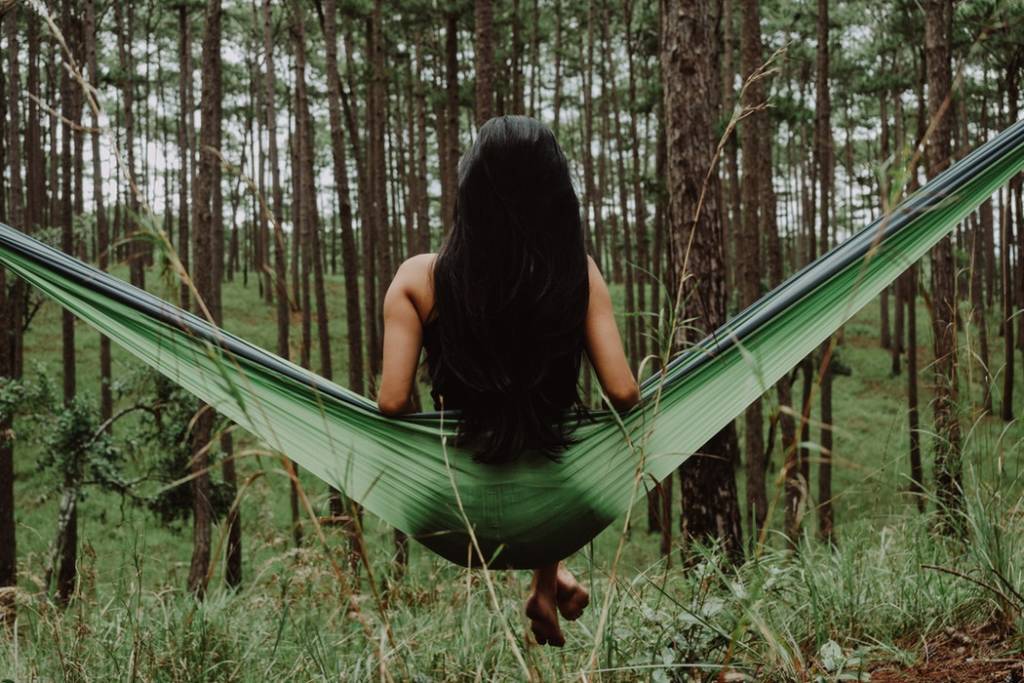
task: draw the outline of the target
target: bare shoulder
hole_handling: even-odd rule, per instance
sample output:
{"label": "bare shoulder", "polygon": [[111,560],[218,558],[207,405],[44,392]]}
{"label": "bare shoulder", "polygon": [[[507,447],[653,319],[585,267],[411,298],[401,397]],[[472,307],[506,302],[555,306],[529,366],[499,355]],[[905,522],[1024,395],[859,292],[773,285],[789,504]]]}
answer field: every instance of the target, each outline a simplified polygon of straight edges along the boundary
{"label": "bare shoulder", "polygon": [[588,253],[587,257],[588,265],[588,278],[592,302],[595,297],[607,292],[607,286],[599,267],[595,260]]}
{"label": "bare shoulder", "polygon": [[433,267],[437,257],[437,253],[424,253],[407,258],[399,267],[389,290],[403,294],[413,302],[422,321],[426,319],[433,307]]}

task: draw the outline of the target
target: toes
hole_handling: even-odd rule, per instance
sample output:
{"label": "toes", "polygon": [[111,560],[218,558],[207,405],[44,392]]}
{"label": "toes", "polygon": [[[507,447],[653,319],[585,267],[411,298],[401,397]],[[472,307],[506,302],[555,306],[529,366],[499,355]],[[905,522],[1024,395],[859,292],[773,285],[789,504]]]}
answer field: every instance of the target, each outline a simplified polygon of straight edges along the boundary
{"label": "toes", "polygon": [[570,621],[578,619],[589,604],[589,594],[581,588],[577,587],[571,591],[569,595],[559,602],[559,611],[564,618]]}

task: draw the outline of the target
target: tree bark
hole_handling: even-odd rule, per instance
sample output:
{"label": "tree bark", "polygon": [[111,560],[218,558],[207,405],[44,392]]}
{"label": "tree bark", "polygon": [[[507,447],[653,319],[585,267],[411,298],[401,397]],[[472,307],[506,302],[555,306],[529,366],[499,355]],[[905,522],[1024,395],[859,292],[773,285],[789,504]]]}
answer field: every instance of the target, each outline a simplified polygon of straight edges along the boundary
{"label": "tree bark", "polygon": [[[818,0],[817,35],[816,110],[815,140],[816,162],[819,187],[819,216],[820,234],[819,243],[820,253],[824,254],[829,249],[832,233],[832,195],[834,176],[834,158],[831,128],[831,101],[829,87],[829,29],[828,0]],[[831,463],[833,442],[832,429],[832,394],[833,376],[831,358],[835,339],[831,338],[821,346],[820,385],[820,418],[822,425],[820,436],[821,449],[818,484],[818,535],[828,541],[833,541],[834,525],[832,499]]]}
{"label": "tree bark", "polygon": [[1012,285],[1013,279],[1013,267],[1011,263],[1011,244],[1013,240],[1013,228],[1009,218],[1008,197],[1004,191],[1000,191],[1000,240],[1002,317],[1001,323],[1004,345],[1004,359],[1003,386],[1001,406],[1001,417],[1006,422],[1010,422],[1014,417],[1013,400],[1015,375],[1014,371],[1015,355],[1013,318],[1014,314],[1014,301]]}
{"label": "tree bark", "polygon": [[[936,386],[933,407],[936,434],[935,453],[935,471],[938,500],[948,523],[953,523],[956,512],[961,506],[960,424],[957,414],[957,362],[955,268],[951,239],[947,237],[932,249],[933,326],[934,364]],[[925,5],[925,45],[928,80],[928,113],[933,129],[926,148],[928,178],[935,177],[949,165],[951,119],[945,111],[949,103],[951,80],[950,46],[951,42],[952,0],[926,0]]]}
{"label": "tree bark", "polygon": [[26,88],[29,96],[27,103],[27,118],[25,122],[25,149],[27,192],[28,200],[24,208],[26,225],[17,227],[29,231],[42,228],[44,220],[44,210],[47,204],[47,190],[45,178],[45,163],[42,145],[42,128],[40,124],[40,111],[37,99],[41,100],[42,96],[40,85],[40,69],[39,65],[40,51],[39,18],[34,11],[28,11],[27,16],[28,67]]}
{"label": "tree bark", "polygon": [[324,31],[326,47],[326,60],[331,147],[340,213],[343,269],[346,289],[346,313],[348,352],[348,382],[353,391],[362,394],[364,390],[364,382],[362,324],[359,306],[360,301],[357,256],[353,224],[353,212],[348,177],[341,107],[341,86],[337,60],[337,15],[336,0],[324,0]]}
{"label": "tree bark", "polygon": [[[668,216],[672,239],[672,263],[677,283],[690,274],[697,289],[682,300],[693,301],[681,317],[700,316],[705,330],[714,330],[726,320],[726,298],[720,213],[720,186],[715,173],[708,174],[714,154],[713,93],[719,89],[714,42],[714,1],[662,0],[662,31],[661,60],[664,88],[667,165]],[[742,535],[732,453],[737,441],[734,427],[730,423],[680,468],[682,505],[681,530],[685,544],[719,541],[729,556],[738,562],[742,557]],[[708,94],[693,98],[694,91]]]}
{"label": "tree bark", "polygon": [[648,354],[647,337],[644,321],[649,320],[646,294],[650,283],[648,274],[650,267],[648,256],[648,249],[645,200],[642,186],[641,141],[638,128],[637,91],[635,68],[635,49],[633,27],[633,0],[628,0],[624,4],[624,18],[626,37],[627,55],[629,123],[632,158],[632,190],[634,209],[634,243],[635,265],[634,269],[635,309],[641,316],[637,318],[634,355],[634,368]]}
{"label": "tree bark", "polygon": [[[17,585],[17,560],[14,479],[14,445],[11,431],[13,422],[9,415],[0,419],[0,627],[13,625],[16,617],[14,589]],[[21,84],[20,80],[19,55],[18,7],[10,8],[3,20],[7,38],[6,55],[6,91],[2,95],[6,100],[6,158],[9,184],[5,220],[16,226],[22,225],[26,214],[22,183],[21,157],[19,153]],[[0,333],[0,378],[17,378],[15,354],[22,328],[16,290],[9,296],[6,269],[0,267],[0,320],[4,321]]]}
{"label": "tree bark", "polygon": [[[205,11],[205,30],[202,47],[201,127],[200,132],[199,166],[193,199],[196,209],[194,236],[195,265],[193,278],[202,301],[200,305],[210,309],[216,290],[213,281],[214,189],[219,161],[213,150],[217,148],[219,121],[219,107],[216,99],[219,92],[221,35],[221,0],[208,0]],[[193,549],[187,584],[189,590],[199,598],[205,596],[211,553],[212,511],[210,497],[209,454],[214,415],[211,408],[203,406],[193,429],[192,489],[193,503]]]}
{"label": "tree bark", "polygon": [[144,289],[145,277],[143,241],[135,234],[138,228],[137,218],[141,212],[135,185],[136,176],[135,151],[134,70],[134,62],[131,57],[133,36],[134,12],[130,4],[114,3],[114,10],[117,33],[117,48],[121,73],[120,85],[124,119],[125,153],[127,168],[130,215],[125,217],[124,236],[129,239],[128,247],[130,279],[133,285]]}
{"label": "tree bark", "polygon": [[[93,130],[90,136],[91,144],[93,184],[93,195],[96,219],[98,267],[102,270],[106,270],[109,264],[109,231],[103,193],[103,176],[101,159],[98,115],[93,111],[91,121]],[[109,420],[113,413],[113,402],[111,381],[111,345],[108,337],[100,335],[100,411],[102,420]],[[95,0],[87,0],[85,33],[86,41],[86,58],[90,83],[97,84],[99,80],[97,55],[98,27],[96,19]]]}
{"label": "tree bark", "polygon": [[[66,70],[62,70],[61,85],[61,111],[63,123],[61,137],[62,184],[61,191],[61,249],[68,254],[76,257],[74,229],[74,195],[73,124],[80,118],[81,110],[76,105],[76,91],[78,87]],[[71,499],[67,522],[58,538],[59,562],[57,577],[57,599],[60,604],[67,605],[75,591],[77,550],[77,495]],[[64,405],[68,406],[74,401],[77,387],[77,377],[75,360],[75,332],[73,315],[65,310],[62,314],[62,345],[63,397]],[[70,0],[62,2],[61,28],[72,54],[76,54],[78,46],[79,20],[73,14]],[[73,474],[65,476],[64,488],[74,490]]]}
{"label": "tree bark", "polygon": [[986,309],[983,288],[984,273],[983,268],[984,255],[983,257],[984,239],[982,233],[985,228],[984,223],[976,213],[971,215],[971,250],[970,287],[972,314],[977,331],[979,346],[979,369],[981,373],[982,392],[980,407],[984,414],[989,415],[993,414],[993,406],[991,389],[992,379],[990,371],[989,346]]}
{"label": "tree bark", "polygon": [[[191,27],[188,14],[188,6],[184,3],[178,6],[179,57],[180,67],[178,100],[181,114],[178,126],[179,170],[178,241],[177,247],[178,256],[185,271],[189,273],[191,240],[190,231],[190,217],[191,209],[189,204],[190,182],[194,157],[193,138],[193,101],[191,47]],[[191,299],[188,283],[182,282],[180,286],[179,298],[181,307],[189,310]]]}
{"label": "tree bark", "polygon": [[283,358],[290,358],[289,339],[290,307],[287,284],[286,263],[287,244],[283,230],[283,193],[280,178],[280,165],[277,132],[276,87],[276,76],[274,62],[274,39],[272,27],[272,0],[264,0],[262,9],[263,17],[263,35],[266,66],[264,87],[265,109],[268,144],[268,159],[270,167],[274,241],[274,270],[277,330],[276,353]]}
{"label": "tree bark", "polygon": [[[740,144],[743,150],[742,161],[743,182],[742,187],[743,207],[742,238],[738,241],[741,278],[742,306],[748,306],[758,299],[761,293],[760,272],[760,188],[757,177],[760,168],[758,136],[764,134],[763,112],[751,112],[740,127]],[[760,398],[752,403],[745,412],[745,442],[747,477],[746,485],[752,536],[756,538],[767,520],[762,402]],[[744,80],[748,81],[762,64],[763,54],[760,32],[760,15],[756,0],[741,0],[741,66]],[[746,110],[753,110],[761,107],[766,99],[761,80],[748,82],[742,104]]]}
{"label": "tree bark", "polygon": [[[619,220],[621,231],[622,259],[624,294],[624,311],[626,318],[626,352],[634,372],[638,372],[640,358],[638,341],[640,334],[637,315],[635,286],[637,269],[633,253],[633,236],[629,220],[628,187],[625,163],[625,138],[622,132],[618,86],[612,74],[611,43],[608,30],[612,17],[610,12],[605,11],[601,17],[603,50],[602,65],[602,89],[607,84],[609,105],[613,113],[614,139],[616,150],[616,166],[615,170],[619,201]],[[613,232],[612,239],[617,239]]]}
{"label": "tree bark", "polygon": [[475,35],[475,121],[477,128],[494,116],[494,49],[493,26],[493,0],[475,0],[474,9]]}
{"label": "tree bark", "polygon": [[457,191],[457,167],[460,153],[459,140],[459,96],[458,73],[458,15],[451,11],[446,17],[445,52],[445,102],[444,111],[445,145],[441,152],[446,159],[443,186],[447,187],[442,209],[442,234],[446,234],[454,222],[455,198]]}

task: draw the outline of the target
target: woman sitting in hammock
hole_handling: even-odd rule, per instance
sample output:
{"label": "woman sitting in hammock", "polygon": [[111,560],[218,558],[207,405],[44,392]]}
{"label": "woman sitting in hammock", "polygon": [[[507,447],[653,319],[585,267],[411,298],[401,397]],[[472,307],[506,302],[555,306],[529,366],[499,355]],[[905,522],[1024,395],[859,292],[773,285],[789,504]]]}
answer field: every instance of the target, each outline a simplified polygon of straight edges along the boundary
{"label": "woman sitting in hammock", "polygon": [[[474,450],[479,461],[499,466],[527,450],[541,451],[555,460],[570,443],[573,419],[583,415],[577,384],[584,349],[611,404],[620,411],[632,407],[640,398],[637,383],[624,355],[607,286],[593,260],[586,254],[578,201],[565,158],[552,132],[538,121],[523,116],[505,116],[489,120],[480,128],[475,143],[459,163],[455,222],[439,253],[415,256],[402,263],[384,299],[383,368],[377,403],[384,414],[396,415],[412,411],[415,374],[424,348],[436,408],[461,412],[459,443]],[[557,614],[571,621],[579,617],[589,601],[588,593],[562,563],[536,568],[525,612],[539,644],[564,645]]]}

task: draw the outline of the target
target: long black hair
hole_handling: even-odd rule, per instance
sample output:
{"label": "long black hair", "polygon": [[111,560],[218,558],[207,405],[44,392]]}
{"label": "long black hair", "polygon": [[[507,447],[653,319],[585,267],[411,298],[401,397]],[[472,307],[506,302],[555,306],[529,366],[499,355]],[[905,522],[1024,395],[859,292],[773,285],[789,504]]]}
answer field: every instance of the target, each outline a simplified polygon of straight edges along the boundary
{"label": "long black hair", "polygon": [[554,458],[571,443],[571,420],[566,417],[582,415],[578,383],[589,294],[587,258],[577,196],[566,159],[550,129],[531,117],[502,115],[485,123],[459,165],[454,224],[436,259],[433,272],[435,305],[430,324],[435,325],[441,351],[428,361],[436,402],[461,411],[459,442],[473,449],[479,462],[506,463],[525,450],[537,450]]}

